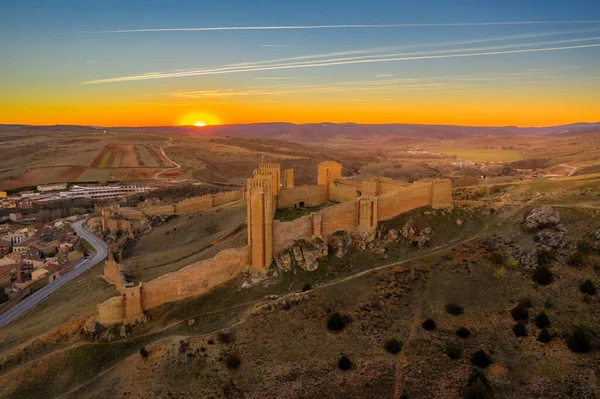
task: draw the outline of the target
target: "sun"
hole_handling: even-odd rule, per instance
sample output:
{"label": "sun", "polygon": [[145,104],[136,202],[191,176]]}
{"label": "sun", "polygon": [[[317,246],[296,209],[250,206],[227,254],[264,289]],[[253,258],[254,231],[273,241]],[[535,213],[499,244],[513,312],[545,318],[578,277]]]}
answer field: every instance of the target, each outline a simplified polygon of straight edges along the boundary
{"label": "sun", "polygon": [[221,125],[221,120],[217,117],[211,114],[204,112],[193,112],[183,116],[178,122],[178,125],[185,126],[191,126],[202,127],[212,125]]}

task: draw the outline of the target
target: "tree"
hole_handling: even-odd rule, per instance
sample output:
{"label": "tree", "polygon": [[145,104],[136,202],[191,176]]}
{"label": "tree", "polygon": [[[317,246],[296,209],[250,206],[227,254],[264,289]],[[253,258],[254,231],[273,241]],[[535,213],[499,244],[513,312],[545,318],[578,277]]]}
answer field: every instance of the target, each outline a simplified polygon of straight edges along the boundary
{"label": "tree", "polygon": [[446,310],[449,314],[457,316],[462,314],[463,312],[464,314],[464,308],[461,306],[455,303],[450,303],[446,305]]}
{"label": "tree", "polygon": [[547,266],[538,266],[535,270],[533,274],[533,280],[537,282],[538,284],[543,285],[547,285],[553,282],[553,277],[552,273]]}
{"label": "tree", "polygon": [[350,370],[352,366],[352,362],[346,355],[342,355],[338,361],[338,366],[341,370],[345,371]]}
{"label": "tree", "polygon": [[524,322],[522,321],[520,321],[514,325],[512,329],[513,329],[513,332],[516,337],[523,337],[527,335],[526,327]]}
{"label": "tree", "polygon": [[537,327],[541,329],[548,328],[550,325],[550,320],[547,315],[545,311],[541,311],[535,318],[534,321]]}
{"label": "tree", "polygon": [[596,293],[596,288],[593,282],[589,279],[583,282],[580,287],[580,291],[585,294],[591,295],[595,295]]}
{"label": "tree", "polygon": [[327,323],[327,328],[332,331],[341,331],[345,327],[345,323],[341,315],[337,312],[335,312],[329,316]]}
{"label": "tree", "polygon": [[481,368],[485,368],[489,366],[492,362],[492,361],[485,351],[481,350],[477,351],[471,358],[471,363],[475,366]]}
{"label": "tree", "polygon": [[385,350],[390,353],[395,354],[399,353],[402,349],[403,345],[403,342],[394,338],[387,340],[384,345]]}
{"label": "tree", "polygon": [[547,328],[543,328],[540,332],[539,337],[538,335],[538,340],[543,343],[547,343],[551,341],[551,334],[550,334],[548,329]]}
{"label": "tree", "polygon": [[7,302],[9,299],[9,295],[5,292],[5,288],[0,286],[0,304]]}
{"label": "tree", "polygon": [[436,327],[436,325],[433,319],[430,319],[432,318],[426,320],[422,323],[422,327],[427,330],[430,331],[435,329]]}
{"label": "tree", "polygon": [[578,353],[586,353],[590,351],[592,347],[587,331],[581,327],[577,326],[572,332],[568,339],[568,346],[573,352]]}
{"label": "tree", "polygon": [[468,328],[464,327],[461,327],[456,330],[456,335],[461,338],[465,339],[469,337],[470,335],[470,331]]}
{"label": "tree", "polygon": [[512,309],[511,314],[512,318],[516,321],[523,320],[527,320],[529,316],[528,310],[520,305],[519,305]]}

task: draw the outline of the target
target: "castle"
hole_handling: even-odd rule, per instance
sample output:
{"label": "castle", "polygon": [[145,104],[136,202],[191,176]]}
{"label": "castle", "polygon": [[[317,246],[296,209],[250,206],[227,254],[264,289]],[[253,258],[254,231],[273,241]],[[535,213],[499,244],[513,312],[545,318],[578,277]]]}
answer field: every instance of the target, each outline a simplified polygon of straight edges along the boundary
{"label": "castle", "polygon": [[[127,282],[124,278],[122,265],[109,258],[105,266],[105,278],[115,285],[121,294],[99,305],[96,318],[101,324],[130,323],[143,316],[143,312],[166,303],[191,298],[207,293],[213,288],[235,278],[245,271],[255,276],[266,275],[276,254],[288,248],[298,240],[320,238],[327,242],[328,236],[340,231],[361,235],[372,235],[380,221],[388,220],[410,210],[426,206],[434,208],[451,208],[453,204],[450,180],[440,179],[425,180],[409,183],[382,178],[359,181],[344,179],[342,175],[342,164],[327,160],[318,165],[317,185],[294,186],[294,169],[285,169],[282,184],[281,165],[273,163],[261,163],[248,180],[245,190],[225,197],[217,195],[216,199],[188,200],[179,206],[169,206],[164,211],[170,213],[180,211],[184,213],[199,206],[204,208],[210,203],[214,205],[234,201],[247,201],[247,247],[229,249],[219,252],[215,257],[195,263],[147,282],[136,285]],[[320,210],[290,221],[274,220],[276,209],[313,207],[322,206]],[[116,228],[108,218],[108,210],[103,216],[103,225]],[[164,210],[152,209],[157,212]]]}

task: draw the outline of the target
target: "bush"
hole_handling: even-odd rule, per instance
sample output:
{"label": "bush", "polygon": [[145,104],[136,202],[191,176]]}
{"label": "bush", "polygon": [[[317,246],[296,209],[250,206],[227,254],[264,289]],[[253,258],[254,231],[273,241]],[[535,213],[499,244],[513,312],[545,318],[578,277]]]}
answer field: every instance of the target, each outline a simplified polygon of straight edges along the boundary
{"label": "bush", "polygon": [[345,323],[341,315],[337,312],[335,312],[329,316],[327,323],[327,328],[332,331],[341,331],[345,327]]}
{"label": "bush", "polygon": [[537,260],[538,262],[538,266],[548,266],[551,264],[555,257],[554,253],[550,251],[543,249],[542,250],[538,250],[536,253]]}
{"label": "bush", "polygon": [[520,321],[514,325],[512,329],[515,336],[518,337],[523,337],[527,335],[526,327],[524,322],[522,321]]}
{"label": "bush", "polygon": [[534,272],[533,275],[533,280],[537,282],[538,284],[543,285],[547,285],[553,282],[553,277],[552,273],[547,266],[538,266]]}
{"label": "bush", "polygon": [[585,258],[583,254],[579,252],[574,252],[568,257],[567,262],[568,265],[578,268],[581,268],[585,266]]}
{"label": "bush", "polygon": [[4,287],[1,287],[0,285],[0,304],[7,302],[9,300],[9,296],[5,291]]}
{"label": "bush", "polygon": [[535,317],[534,321],[537,327],[541,329],[548,328],[551,324],[549,319],[545,311],[542,311]]}
{"label": "bush", "polygon": [[435,321],[431,319],[427,319],[422,323],[422,327],[427,330],[430,331],[435,329],[436,327]]}
{"label": "bush", "polygon": [[236,369],[240,366],[241,362],[241,360],[238,355],[237,355],[233,353],[229,353],[226,358],[225,363],[227,368],[232,369]]}
{"label": "bush", "polygon": [[530,297],[524,297],[520,299],[518,305],[525,308],[531,308],[534,306]]}
{"label": "bush", "polygon": [[596,288],[594,284],[591,280],[590,281],[589,279],[583,282],[580,287],[580,291],[585,294],[591,295],[595,295],[596,293]]}
{"label": "bush", "polygon": [[456,331],[456,335],[461,338],[465,339],[469,337],[470,335],[470,331],[468,328],[464,327],[459,327]]}
{"label": "bush", "polygon": [[519,305],[512,309],[511,314],[512,318],[516,321],[524,320],[522,321],[524,321],[528,319],[529,315],[528,310],[520,305]]}
{"label": "bush", "polygon": [[509,268],[514,269],[518,267],[519,265],[518,261],[516,259],[512,258],[511,258],[507,261],[506,266]]}
{"label": "bush", "polygon": [[312,285],[309,283],[305,283],[303,286],[301,291],[304,292],[308,291],[312,289]]}
{"label": "bush", "polygon": [[577,252],[578,253],[585,256],[590,254],[593,252],[593,248],[589,241],[582,240],[578,242],[576,246]]}
{"label": "bush", "polygon": [[448,345],[445,351],[446,354],[452,359],[459,359],[462,354],[462,350],[459,345],[451,344],[449,345]]}
{"label": "bush", "polygon": [[568,339],[568,346],[573,352],[578,353],[588,353],[591,349],[591,345],[590,340],[588,334],[584,329],[580,327],[576,327],[571,334]]}
{"label": "bush", "polygon": [[507,259],[506,255],[500,251],[492,251],[489,256],[492,263],[498,266],[502,266],[506,263]]}
{"label": "bush", "polygon": [[403,345],[403,342],[394,338],[387,340],[384,345],[385,350],[390,353],[395,354],[399,353],[402,349]]}
{"label": "bush", "polygon": [[139,351],[140,355],[144,358],[147,358],[149,354],[146,348],[145,347],[141,347]]}
{"label": "bush", "polygon": [[485,351],[481,350],[479,350],[472,356],[471,361],[472,364],[477,367],[484,368],[488,367],[492,362],[488,355],[487,355]]}
{"label": "bush", "polygon": [[468,399],[488,399],[493,397],[489,382],[482,371],[474,368],[468,380],[467,385],[463,393],[463,398]]}
{"label": "bush", "polygon": [[543,328],[540,332],[539,337],[538,335],[538,340],[543,343],[547,343],[551,341],[551,336],[548,329],[547,328]]}
{"label": "bush", "polygon": [[346,355],[342,355],[338,361],[338,368],[344,371],[350,370],[352,366],[352,362],[351,361]]}
{"label": "bush", "polygon": [[464,308],[461,306],[457,304],[453,303],[450,303],[446,305],[446,310],[449,314],[457,316],[462,314],[463,312],[464,314]]}

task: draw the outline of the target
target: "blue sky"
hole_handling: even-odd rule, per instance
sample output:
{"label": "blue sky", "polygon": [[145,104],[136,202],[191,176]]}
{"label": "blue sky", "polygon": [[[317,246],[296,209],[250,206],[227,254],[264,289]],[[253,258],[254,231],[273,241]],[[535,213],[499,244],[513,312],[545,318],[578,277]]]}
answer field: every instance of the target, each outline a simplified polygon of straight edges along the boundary
{"label": "blue sky", "polygon": [[[502,85],[489,83],[495,80],[512,85],[512,95],[534,104],[552,93],[565,99],[580,93],[589,103],[598,87],[598,65],[600,54],[600,1],[329,1],[49,1],[3,0],[0,4],[0,86],[11,98],[0,100],[8,111],[0,112],[0,120],[21,120],[29,107],[49,116],[53,110],[63,116],[71,105],[86,120],[98,114],[102,106],[137,106],[138,114],[153,112],[150,103],[169,105],[172,112],[162,112],[169,121],[197,107],[200,112],[218,112],[226,122],[252,121],[250,117],[235,118],[251,109],[264,121],[269,112],[284,120],[311,121],[297,116],[300,110],[321,120],[327,116],[322,107],[329,107],[336,118],[345,118],[339,108],[347,106],[349,116],[356,114],[349,102],[372,101],[365,106],[380,104],[402,106],[415,97],[422,108],[429,99],[422,93],[412,96],[414,89],[427,89],[430,101],[455,98],[464,102],[464,108],[481,98],[482,90],[496,90],[505,103],[510,96]],[[583,105],[572,102],[561,118],[587,118],[598,109],[584,106],[580,117],[575,111]],[[261,29],[244,30],[121,32],[128,30],[138,30],[251,27]],[[371,120],[392,121],[393,107],[379,116],[369,113]],[[330,28],[290,29],[262,29],[276,27],[310,27],[326,25]],[[234,64],[244,64],[250,67],[222,72]],[[276,106],[267,106],[269,97],[276,97]],[[307,104],[321,104],[318,113]],[[398,123],[412,115],[399,115]],[[380,26],[416,23],[412,26]],[[456,87],[457,93],[449,93],[448,87]],[[443,121],[443,112],[433,119]],[[361,25],[341,28],[335,25]],[[364,90],[351,90],[360,85]]]}

